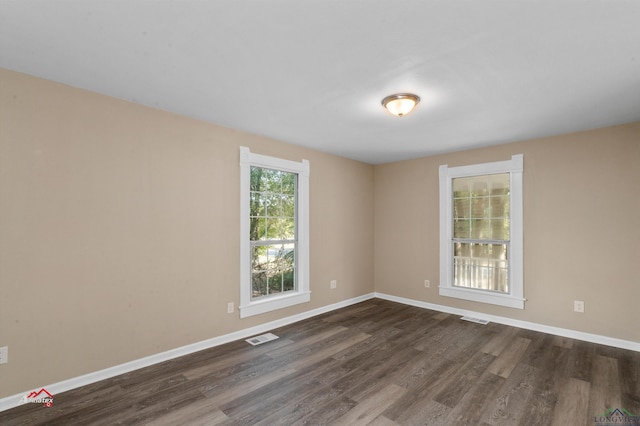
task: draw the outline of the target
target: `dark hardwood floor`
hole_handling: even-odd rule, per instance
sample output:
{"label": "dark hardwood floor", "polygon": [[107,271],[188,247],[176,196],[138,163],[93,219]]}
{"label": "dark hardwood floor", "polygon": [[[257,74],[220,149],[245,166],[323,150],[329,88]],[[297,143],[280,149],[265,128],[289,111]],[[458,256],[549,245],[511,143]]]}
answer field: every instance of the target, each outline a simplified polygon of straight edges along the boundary
{"label": "dark hardwood floor", "polygon": [[117,424],[192,425],[234,424],[283,425],[306,424],[381,425],[595,425],[595,419],[611,408],[625,409],[632,414],[640,415],[640,353],[555,336],[492,323],[483,325],[462,321],[456,316],[375,299],[274,330],[279,339],[254,347],[242,340],[169,361],[56,395],[53,407],[47,409],[40,404],[28,404],[0,413],[0,425],[113,425]]}

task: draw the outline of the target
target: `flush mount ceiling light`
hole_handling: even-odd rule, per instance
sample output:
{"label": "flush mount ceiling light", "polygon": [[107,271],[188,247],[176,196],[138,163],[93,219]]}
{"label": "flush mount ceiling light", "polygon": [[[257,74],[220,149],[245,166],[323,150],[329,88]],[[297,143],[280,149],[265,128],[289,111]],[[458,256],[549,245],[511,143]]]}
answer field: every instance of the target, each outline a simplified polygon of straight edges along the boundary
{"label": "flush mount ceiling light", "polygon": [[384,107],[392,114],[400,117],[405,115],[412,111],[416,105],[420,102],[420,98],[416,95],[408,93],[402,93],[398,94],[394,94],[386,97],[381,102]]}

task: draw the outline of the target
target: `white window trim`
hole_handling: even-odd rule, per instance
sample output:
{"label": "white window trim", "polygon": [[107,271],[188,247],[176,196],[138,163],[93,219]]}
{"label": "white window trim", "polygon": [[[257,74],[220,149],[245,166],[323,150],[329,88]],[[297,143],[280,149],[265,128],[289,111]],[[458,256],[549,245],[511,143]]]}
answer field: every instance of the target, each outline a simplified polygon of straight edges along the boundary
{"label": "white window trim", "polygon": [[[310,165],[308,159],[298,162],[252,153],[248,147],[240,147],[240,199],[240,229],[241,233],[240,252],[240,318],[256,315],[310,301],[309,272],[309,182]],[[251,289],[250,226],[250,205],[249,201],[250,185],[250,170],[251,166],[280,170],[298,174],[297,195],[297,278],[297,291],[283,294],[265,297],[255,301],[251,301]]]}
{"label": "white window trim", "polygon": [[[441,165],[439,169],[440,193],[439,201],[440,205],[440,276],[439,295],[520,309],[524,309],[523,266],[523,196],[522,192],[523,154],[512,155],[511,160],[450,168],[446,165]],[[486,290],[456,287],[453,284],[453,253],[451,240],[453,231],[452,219],[452,182],[454,178],[510,172],[510,218],[509,290],[508,294],[492,292]]]}

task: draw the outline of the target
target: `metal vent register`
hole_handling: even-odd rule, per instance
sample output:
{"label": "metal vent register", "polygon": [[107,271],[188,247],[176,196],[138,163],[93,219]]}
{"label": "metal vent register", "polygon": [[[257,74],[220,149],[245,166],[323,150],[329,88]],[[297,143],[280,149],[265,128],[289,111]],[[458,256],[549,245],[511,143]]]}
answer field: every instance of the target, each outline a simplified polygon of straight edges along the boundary
{"label": "metal vent register", "polygon": [[488,324],[489,322],[488,320],[480,319],[472,317],[464,316],[459,319],[461,319],[467,321],[476,323],[484,325]]}
{"label": "metal vent register", "polygon": [[262,344],[279,338],[279,337],[271,333],[267,333],[262,335],[253,337],[245,340],[247,342],[254,346]]}

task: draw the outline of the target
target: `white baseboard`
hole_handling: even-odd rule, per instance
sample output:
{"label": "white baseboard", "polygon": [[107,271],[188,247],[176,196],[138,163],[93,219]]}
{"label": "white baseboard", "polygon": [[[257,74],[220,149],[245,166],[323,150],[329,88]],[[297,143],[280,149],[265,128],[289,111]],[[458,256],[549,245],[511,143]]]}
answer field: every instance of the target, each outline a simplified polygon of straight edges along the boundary
{"label": "white baseboard", "polygon": [[[374,298],[374,292],[312,310],[231,333],[191,344],[128,362],[101,370],[52,384],[42,386],[49,392],[54,395],[76,388],[90,384],[135,370],[179,357],[234,341],[246,338],[312,317]],[[18,406],[22,397],[35,389],[30,389],[22,393],[0,399],[0,412]]]}
{"label": "white baseboard", "polygon": [[493,322],[516,327],[570,338],[635,351],[640,352],[640,343],[599,335],[567,329],[530,322],[524,321],[467,310],[410,299],[376,292],[374,297],[408,305],[462,316],[469,316]]}
{"label": "white baseboard", "polygon": [[[464,316],[470,316],[502,324],[561,336],[640,352],[640,343],[535,323],[461,309],[376,292],[364,295],[312,310],[238,331],[142,358],[101,370],[45,386],[44,387],[53,395],[103,380],[138,369],[234,341],[246,338],[325,313],[375,298],[391,301],[441,312]],[[20,399],[34,389],[30,389],[22,393],[0,399],[0,412],[18,406]]]}

